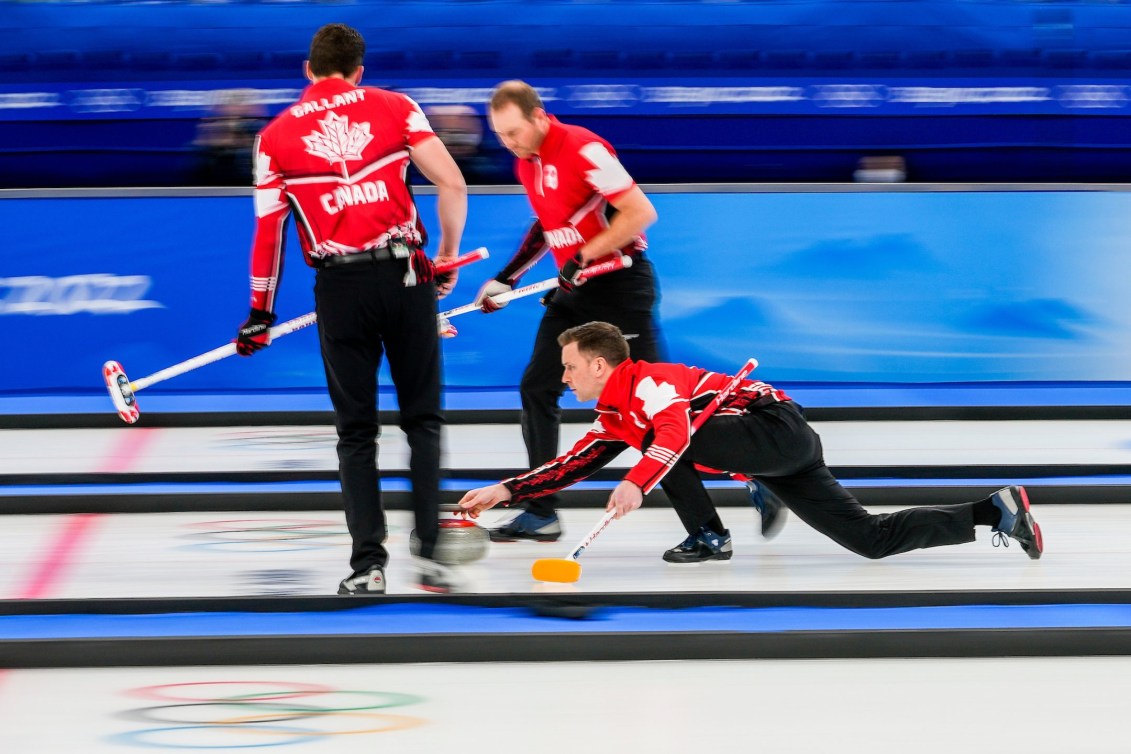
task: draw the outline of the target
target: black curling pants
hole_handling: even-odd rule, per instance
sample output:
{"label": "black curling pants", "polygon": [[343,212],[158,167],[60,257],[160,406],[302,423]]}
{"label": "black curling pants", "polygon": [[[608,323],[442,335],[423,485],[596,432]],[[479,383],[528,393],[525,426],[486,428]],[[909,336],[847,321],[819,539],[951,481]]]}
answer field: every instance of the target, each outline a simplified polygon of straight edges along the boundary
{"label": "black curling pants", "polygon": [[400,426],[407,437],[410,454],[410,476],[416,532],[421,542],[421,556],[431,557],[439,531],[439,492],[441,437],[441,355],[437,326],[436,290],[433,284],[404,288],[405,263],[396,259],[321,269],[316,276],[315,293],[319,337],[338,438],[337,449],[345,515],[353,545],[350,564],[356,574],[388,562],[386,518],[382,505],[377,459],[379,431],[376,379],[382,358],[386,353],[399,404]]}
{"label": "black curling pants", "polygon": [[718,416],[710,418],[693,436],[690,449],[662,482],[689,534],[710,521],[715,511],[694,467],[688,460],[713,468],[751,475],[776,494],[798,518],[850,551],[874,559],[923,548],[964,543],[974,541],[973,503],[911,508],[892,513],[870,514],[834,477],[825,464],[820,438],[810,427],[795,404],[787,401],[758,408],[743,416]]}
{"label": "black curling pants", "polygon": [[[567,329],[593,321],[603,321],[617,326],[627,336],[632,360],[662,361],[661,338],[654,315],[657,293],[652,264],[642,255],[635,258],[632,267],[597,277],[569,292],[555,291],[546,309],[536,334],[532,355],[520,382],[522,409],[521,425],[530,468],[536,468],[559,456],[561,410],[558,404],[565,388],[562,382],[561,348],[556,339]],[[526,509],[542,517],[554,514],[559,496],[551,494],[526,502]]]}

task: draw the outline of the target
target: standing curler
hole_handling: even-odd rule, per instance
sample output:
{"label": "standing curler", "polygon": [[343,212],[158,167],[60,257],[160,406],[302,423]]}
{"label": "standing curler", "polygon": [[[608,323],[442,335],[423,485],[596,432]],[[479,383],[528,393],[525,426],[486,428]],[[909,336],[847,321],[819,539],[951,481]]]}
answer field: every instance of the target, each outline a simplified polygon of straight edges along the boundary
{"label": "standing curler", "polygon": [[[476,300],[484,312],[493,312],[505,305],[505,296],[548,249],[558,267],[559,286],[542,300],[547,304],[535,338],[532,354],[520,381],[522,433],[532,468],[552,459],[559,453],[561,380],[557,339],[564,330],[595,320],[611,322],[628,336],[632,359],[656,362],[663,356],[654,310],[657,298],[653,267],[646,257],[645,231],[658,217],[651,202],[621,164],[611,144],[584,128],[562,123],[547,113],[537,91],[523,81],[507,81],[496,87],[488,107],[489,123],[503,145],[516,156],[515,170],[537,218],[516,254],[497,276],[483,285]],[[557,497],[552,494],[533,500],[507,522],[489,532],[494,541],[555,541],[563,534],[556,511]],[[611,256],[629,256],[635,262],[627,269],[584,281],[579,272]]]}
{"label": "standing curler", "polygon": [[354,28],[329,23],[314,34],[304,72],[311,83],[298,102],[286,108],[260,132],[254,148],[256,229],[251,256],[251,313],[237,334],[236,351],[245,356],[269,346],[276,293],[283,267],[284,228],[293,212],[305,260],[317,270],[314,292],[320,342],[338,438],[339,474],[347,523],[352,539],[351,572],[339,585],[338,594],[378,594],[386,592],[387,532],[377,468],[377,373],[383,357],[387,354],[399,404],[400,424],[408,439],[415,529],[421,542],[413,583],[432,592],[454,589],[459,577],[433,558],[439,527],[441,357],[437,321],[437,295],[446,295],[455,283],[456,271],[437,275],[434,262],[423,252],[427,239],[405,177],[410,160],[438,188],[438,262],[456,258],[466,218],[466,185],[458,167],[415,102],[403,94],[361,85],[365,41]]}

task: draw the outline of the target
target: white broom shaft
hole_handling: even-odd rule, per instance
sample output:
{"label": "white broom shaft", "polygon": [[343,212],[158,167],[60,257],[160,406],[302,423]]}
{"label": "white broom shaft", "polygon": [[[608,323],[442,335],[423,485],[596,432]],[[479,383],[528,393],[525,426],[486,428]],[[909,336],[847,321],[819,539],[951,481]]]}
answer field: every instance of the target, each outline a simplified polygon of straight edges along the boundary
{"label": "white broom shaft", "polygon": [[615,518],[616,512],[615,511],[607,511],[600,521],[593,528],[578,545],[567,557],[568,560],[577,560],[583,552],[595,539]]}
{"label": "white broom shaft", "polygon": [[[236,354],[236,347],[234,343],[228,343],[180,363],[159,371],[153,374],[131,382],[131,387],[135,392],[161,382],[230,356]],[[271,339],[273,340],[314,324],[317,320],[316,314],[312,312],[305,315],[287,321],[270,329]]]}
{"label": "white broom shaft", "polygon": [[[553,289],[558,287],[558,278],[552,278],[518,288],[508,292],[492,296],[492,300],[499,304],[504,304],[516,299],[525,297]],[[632,258],[622,256],[602,263],[583,268],[579,274],[581,280],[585,280],[632,266]],[[473,302],[447,311],[441,312],[439,317],[447,319],[480,310],[480,305]]]}
{"label": "white broom shaft", "polygon": [[[508,292],[491,297],[496,303],[506,303],[512,300],[536,294],[556,288],[558,284],[557,278],[553,278],[518,288]],[[439,316],[447,319],[480,310],[480,305],[473,302],[447,311],[441,312]]]}
{"label": "white broom shaft", "polygon": [[[135,392],[235,354],[236,348],[234,343],[229,343],[130,383],[131,389]],[[272,341],[278,338],[314,324],[317,320],[317,314],[312,312],[274,326],[269,330]],[[449,262],[435,265],[438,272],[446,272],[489,257],[489,251],[484,247],[480,247]]]}
{"label": "white broom shaft", "polygon": [[[715,396],[711,401],[700,413],[692,423],[690,431],[692,435],[716,411],[723,401],[733,393],[741,383],[756,367],[758,362],[752,358],[739,371]],[[615,518],[615,511],[607,511],[604,516],[582,540],[566,559],[577,560],[582,553],[592,542]]]}

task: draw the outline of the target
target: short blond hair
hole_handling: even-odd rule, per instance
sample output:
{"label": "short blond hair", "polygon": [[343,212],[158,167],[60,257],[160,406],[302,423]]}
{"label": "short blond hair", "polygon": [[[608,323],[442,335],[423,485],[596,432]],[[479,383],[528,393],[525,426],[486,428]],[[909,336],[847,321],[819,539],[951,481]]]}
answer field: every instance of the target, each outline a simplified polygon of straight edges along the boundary
{"label": "short blond hair", "polygon": [[535,109],[545,110],[544,104],[536,90],[529,84],[520,80],[509,80],[501,83],[496,87],[489,101],[489,107],[491,111],[497,111],[509,104],[513,104],[519,108],[525,118],[530,120]]}

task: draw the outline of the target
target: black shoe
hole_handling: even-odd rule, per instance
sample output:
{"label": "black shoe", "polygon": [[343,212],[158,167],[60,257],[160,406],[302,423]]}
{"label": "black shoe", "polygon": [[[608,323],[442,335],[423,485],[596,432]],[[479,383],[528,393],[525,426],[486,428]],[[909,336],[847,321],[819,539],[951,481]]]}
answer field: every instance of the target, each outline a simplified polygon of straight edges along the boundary
{"label": "black shoe", "polygon": [[1030,559],[1039,559],[1043,552],[1043,537],[1039,526],[1032,516],[1026,490],[1021,486],[1012,486],[996,491],[989,500],[1001,511],[1001,521],[993,530],[995,534],[992,541],[996,548],[1000,544],[1009,547],[1007,536],[1017,540]]}
{"label": "black shoe", "polygon": [[355,574],[341,581],[338,590],[338,595],[383,594],[387,591],[384,571],[381,566],[375,566],[360,574]]}
{"label": "black shoe", "polygon": [[521,511],[509,520],[499,526],[487,531],[492,542],[511,542],[521,540],[545,542],[555,542],[562,536],[562,528],[558,517],[555,512],[546,517],[539,516],[528,511]]}
{"label": "black shoe", "polygon": [[733,555],[730,533],[719,534],[704,526],[698,532],[687,537],[682,543],[664,553],[662,559],[670,563],[697,563],[715,560],[723,561],[731,559]]}
{"label": "black shoe", "polygon": [[760,517],[762,536],[766,539],[772,539],[781,531],[788,516],[788,509],[777,496],[766,487],[753,480],[747,480],[746,485],[752,503],[758,512]]}

